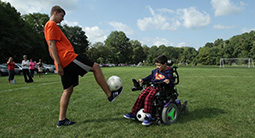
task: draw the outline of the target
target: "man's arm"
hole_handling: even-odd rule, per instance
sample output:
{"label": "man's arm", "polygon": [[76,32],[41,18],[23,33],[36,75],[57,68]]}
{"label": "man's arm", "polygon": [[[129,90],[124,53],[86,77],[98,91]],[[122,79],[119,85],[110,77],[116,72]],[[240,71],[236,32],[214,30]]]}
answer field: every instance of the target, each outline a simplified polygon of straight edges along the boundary
{"label": "man's arm", "polygon": [[55,61],[57,66],[58,72],[59,75],[63,75],[64,73],[64,71],[59,58],[56,46],[56,41],[54,40],[49,40],[50,55],[53,60]]}

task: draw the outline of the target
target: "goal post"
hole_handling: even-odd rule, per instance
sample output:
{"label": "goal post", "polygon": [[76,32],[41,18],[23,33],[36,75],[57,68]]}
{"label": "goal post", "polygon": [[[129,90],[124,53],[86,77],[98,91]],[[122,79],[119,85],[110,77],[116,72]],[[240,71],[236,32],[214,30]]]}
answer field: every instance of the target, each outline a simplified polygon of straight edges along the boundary
{"label": "goal post", "polygon": [[252,58],[221,58],[220,61],[220,68],[231,67],[235,67],[250,68],[254,68],[254,63]]}

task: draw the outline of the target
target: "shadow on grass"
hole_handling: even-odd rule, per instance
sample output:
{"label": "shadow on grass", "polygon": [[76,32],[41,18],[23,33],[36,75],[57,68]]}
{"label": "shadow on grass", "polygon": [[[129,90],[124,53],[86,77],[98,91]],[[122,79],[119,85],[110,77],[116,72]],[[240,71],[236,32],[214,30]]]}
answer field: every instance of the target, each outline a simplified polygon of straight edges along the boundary
{"label": "shadow on grass", "polygon": [[106,122],[111,122],[116,121],[114,122],[123,120],[123,117],[114,117],[112,118],[108,118],[94,119],[87,119],[83,121],[77,123],[77,125],[80,125],[89,123],[93,123]]}
{"label": "shadow on grass", "polygon": [[191,121],[204,119],[202,118],[214,118],[222,114],[226,114],[227,112],[227,111],[217,108],[204,108],[202,109],[197,109],[193,111],[191,111],[186,115],[181,114],[179,117],[177,122],[180,123],[185,123]]}
{"label": "shadow on grass", "polygon": [[[214,118],[218,116],[218,115],[225,114],[228,112],[226,111],[221,109],[215,108],[204,108],[202,109],[197,109],[193,111],[191,111],[186,115],[180,114],[178,119],[177,123],[186,123],[190,121],[199,120],[203,119],[204,118]],[[130,121],[132,120],[127,120],[122,117],[114,117],[110,118],[103,118],[87,119],[83,121],[77,123],[77,125],[80,125],[90,123],[108,122],[119,122],[124,120],[129,121]],[[142,123],[138,121],[131,121],[133,122],[138,123]]]}

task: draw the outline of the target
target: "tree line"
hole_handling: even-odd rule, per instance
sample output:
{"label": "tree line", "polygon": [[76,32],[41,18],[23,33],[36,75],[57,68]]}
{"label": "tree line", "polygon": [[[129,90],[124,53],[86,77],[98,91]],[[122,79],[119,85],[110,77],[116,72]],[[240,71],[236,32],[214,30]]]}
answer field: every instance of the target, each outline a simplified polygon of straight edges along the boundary
{"label": "tree line", "polygon": [[[141,62],[148,65],[153,65],[155,57],[163,54],[176,63],[188,64],[191,65],[215,65],[219,64],[220,58],[251,58],[255,59],[255,31],[234,36],[227,40],[218,39],[213,42],[209,42],[197,50],[192,47],[178,47],[161,45],[159,46],[151,46],[143,45],[137,40],[131,40],[121,31],[112,31],[104,42],[98,42],[91,44],[87,39],[86,32],[84,32],[80,26],[69,26],[65,24],[63,25],[58,25],[70,41],[75,49],[76,53],[86,56],[98,63],[110,63],[117,64],[121,63],[128,64],[137,64]],[[44,25],[49,20],[49,16],[46,14],[37,13],[22,15],[9,3],[0,1],[0,24],[1,22],[0,31],[0,63],[3,63],[7,61],[8,57],[12,56],[16,62],[21,62],[22,58],[22,55],[26,54],[29,58],[33,58],[35,60],[41,59],[47,63],[53,63],[53,62],[48,53],[48,47],[44,38]]]}

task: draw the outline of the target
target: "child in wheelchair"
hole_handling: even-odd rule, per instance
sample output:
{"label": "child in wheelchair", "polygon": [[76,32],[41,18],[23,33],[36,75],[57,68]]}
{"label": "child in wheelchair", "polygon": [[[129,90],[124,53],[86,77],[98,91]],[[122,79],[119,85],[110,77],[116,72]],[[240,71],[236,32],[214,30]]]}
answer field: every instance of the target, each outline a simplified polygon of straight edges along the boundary
{"label": "child in wheelchair", "polygon": [[155,59],[156,69],[152,70],[152,73],[146,77],[142,79],[138,79],[140,83],[151,82],[151,85],[147,86],[144,91],[140,94],[132,108],[130,113],[124,115],[124,117],[128,119],[135,120],[137,112],[142,108],[144,108],[143,113],[144,111],[145,117],[145,118],[143,122],[142,121],[142,125],[146,125],[146,126],[150,125],[153,119],[152,115],[153,109],[153,103],[155,96],[155,94],[161,90],[163,88],[158,86],[158,84],[165,83],[163,84],[168,86],[168,88],[173,89],[175,80],[173,74],[173,70],[167,66],[167,62],[168,60],[166,56],[164,55],[160,55],[162,56],[159,56]]}

